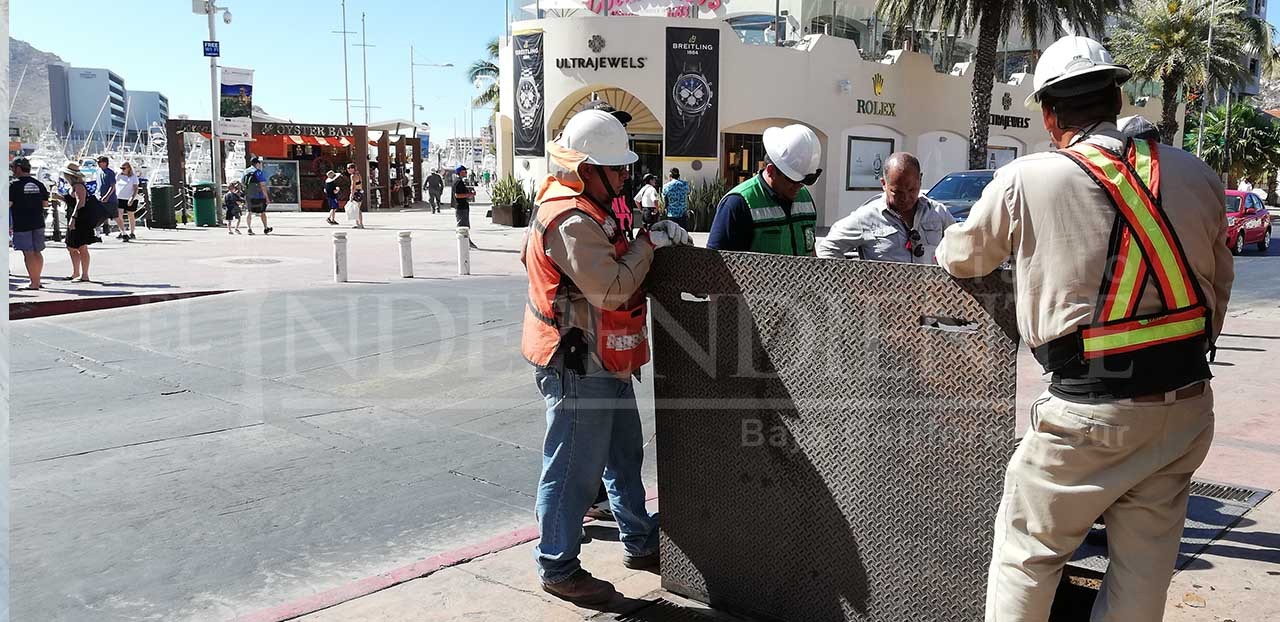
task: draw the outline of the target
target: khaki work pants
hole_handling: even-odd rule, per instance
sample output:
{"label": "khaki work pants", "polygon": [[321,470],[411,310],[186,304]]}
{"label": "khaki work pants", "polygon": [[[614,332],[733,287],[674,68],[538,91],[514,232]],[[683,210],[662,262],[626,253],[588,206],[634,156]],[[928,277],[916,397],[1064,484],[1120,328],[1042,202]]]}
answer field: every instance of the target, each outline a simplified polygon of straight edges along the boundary
{"label": "khaki work pants", "polygon": [[1137,403],[1126,400],[1101,404],[1077,404],[1044,393],[1032,407],[1030,426],[1007,467],[1003,498],[996,518],[993,556],[989,571],[986,622],[1042,622],[1047,620],[1063,568],[1099,516],[1105,517],[1110,564],[1091,616],[1093,622],[1141,622],[1161,620],[1186,514],[1191,476],[1205,458],[1212,440],[1214,424],[1212,391],[1207,385],[1202,395],[1178,401]]}

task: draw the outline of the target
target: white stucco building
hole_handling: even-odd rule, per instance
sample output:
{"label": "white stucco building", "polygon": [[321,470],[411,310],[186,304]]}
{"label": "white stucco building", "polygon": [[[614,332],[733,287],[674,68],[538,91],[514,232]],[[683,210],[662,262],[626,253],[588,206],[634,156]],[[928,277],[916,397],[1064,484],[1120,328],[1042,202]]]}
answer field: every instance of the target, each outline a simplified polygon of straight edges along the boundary
{"label": "white stucco building", "polygon": [[[634,150],[641,155],[632,176],[678,167],[691,183],[718,176],[732,184],[755,173],[763,160],[762,133],[768,126],[802,122],[816,131],[823,145],[823,176],[811,190],[819,210],[819,226],[828,226],[876,193],[876,162],[892,151],[911,151],[922,161],[926,188],[951,171],[967,169],[971,71],[939,48],[917,52],[886,49],[884,34],[872,18],[843,18],[840,3],[793,0],[787,20],[793,24],[780,47],[769,33],[776,3],[745,0],[647,0],[614,3],[614,10],[648,15],[610,15],[582,9],[550,9],[551,0],[544,0],[543,18],[512,22],[512,33],[541,32],[543,89],[539,103],[544,141],[553,141],[570,116],[594,99],[602,99],[635,117],[628,127]],[[709,86],[716,109],[716,148],[697,157],[673,157],[667,144],[668,76],[668,27],[718,30],[718,79]],[[1006,84],[997,81],[992,95],[988,164],[996,167],[1022,155],[1051,148],[1039,114],[1026,110],[1021,103],[1031,91],[1031,74],[1014,73]],[[520,77],[510,36],[503,41],[499,61],[503,78],[496,126],[499,175],[511,174],[533,187],[547,174],[546,155],[516,155],[513,140],[520,113],[515,94]],[[1125,114],[1160,115],[1158,96],[1126,102]],[[691,4],[704,6],[697,17],[666,17]],[[941,47],[963,49],[963,42],[944,41]],[[869,41],[876,51],[859,48],[859,41]],[[830,22],[843,36],[828,36]],[[765,14],[763,28],[751,19]],[[584,3],[555,3],[568,7]]]}

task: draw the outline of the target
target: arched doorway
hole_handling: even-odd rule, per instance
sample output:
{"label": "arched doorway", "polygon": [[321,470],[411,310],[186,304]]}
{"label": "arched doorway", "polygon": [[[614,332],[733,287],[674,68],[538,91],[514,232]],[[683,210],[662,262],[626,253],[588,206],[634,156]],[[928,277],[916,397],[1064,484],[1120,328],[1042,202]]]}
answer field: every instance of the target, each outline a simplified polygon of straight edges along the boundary
{"label": "arched doorway", "polygon": [[581,90],[576,97],[566,98],[553,114],[550,125],[552,139],[559,135],[564,126],[572,116],[596,101],[603,101],[618,110],[629,113],[633,119],[626,126],[630,139],[630,148],[639,155],[639,160],[631,167],[632,178],[638,180],[650,172],[662,178],[663,156],[663,128],[654,114],[640,99],[627,91],[614,87],[594,87]]}

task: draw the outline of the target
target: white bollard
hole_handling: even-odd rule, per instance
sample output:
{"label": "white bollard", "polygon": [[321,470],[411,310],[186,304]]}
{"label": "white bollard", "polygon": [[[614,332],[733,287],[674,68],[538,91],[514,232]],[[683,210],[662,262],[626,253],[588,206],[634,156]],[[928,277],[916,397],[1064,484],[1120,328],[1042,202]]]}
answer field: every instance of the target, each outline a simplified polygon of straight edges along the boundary
{"label": "white bollard", "polygon": [[469,227],[457,227],[458,253],[458,275],[470,275],[469,253],[470,249]]}
{"label": "white bollard", "polygon": [[333,232],[334,250],[334,282],[341,283],[347,282],[348,278],[347,261],[347,246],[346,233],[342,232]]}
{"label": "white bollard", "polygon": [[402,230],[399,234],[400,270],[402,278],[414,278],[411,242],[411,232]]}

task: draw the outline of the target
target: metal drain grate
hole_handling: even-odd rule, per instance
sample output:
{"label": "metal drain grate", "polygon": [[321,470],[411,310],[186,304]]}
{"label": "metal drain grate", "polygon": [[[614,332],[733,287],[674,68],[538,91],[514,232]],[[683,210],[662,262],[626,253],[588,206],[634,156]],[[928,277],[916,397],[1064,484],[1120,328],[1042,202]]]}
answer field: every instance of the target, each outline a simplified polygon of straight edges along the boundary
{"label": "metal drain grate", "polygon": [[1241,504],[1251,507],[1255,506],[1269,496],[1270,492],[1266,490],[1203,480],[1193,480],[1190,489],[1190,495],[1195,496],[1201,496],[1223,501]]}

